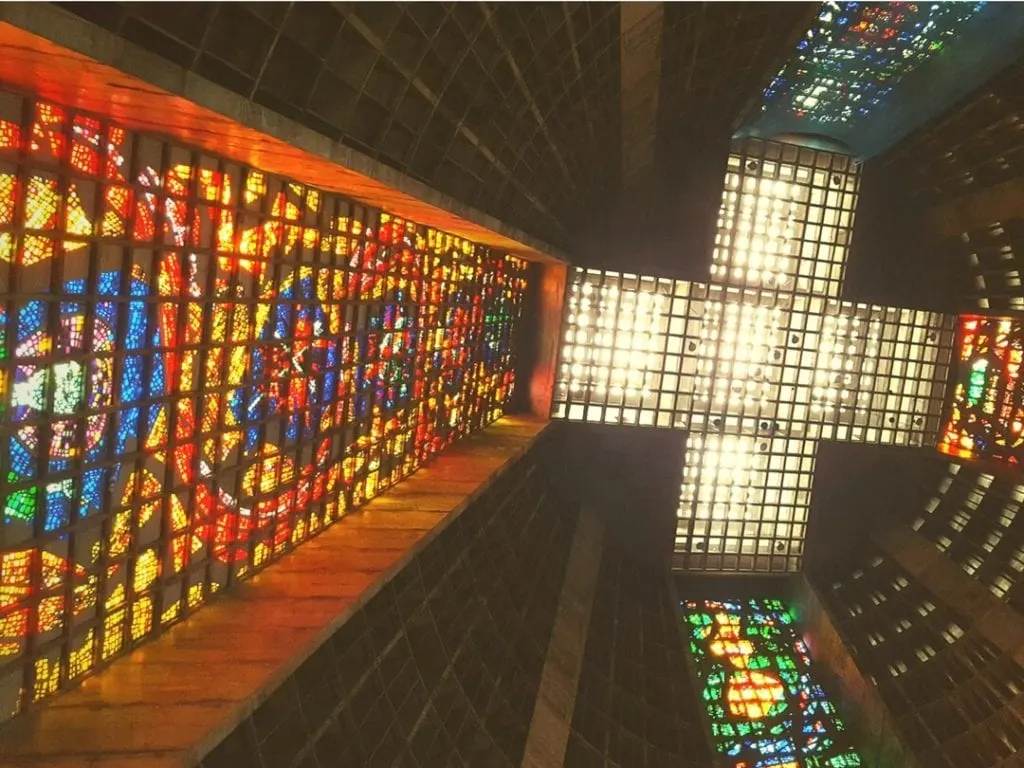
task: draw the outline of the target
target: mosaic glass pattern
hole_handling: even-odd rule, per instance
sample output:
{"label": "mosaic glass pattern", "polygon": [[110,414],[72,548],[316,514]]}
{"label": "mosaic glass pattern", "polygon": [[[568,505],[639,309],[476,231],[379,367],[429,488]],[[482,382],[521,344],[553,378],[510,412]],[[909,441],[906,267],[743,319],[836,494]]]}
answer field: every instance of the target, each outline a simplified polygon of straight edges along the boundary
{"label": "mosaic glass pattern", "polygon": [[764,92],[765,107],[783,108],[791,114],[821,125],[850,123],[866,116],[884,101],[901,79],[929,60],[958,35],[960,28],[987,5],[982,2],[903,3],[824,2],[815,21],[797,45],[797,52],[782,68]]}
{"label": "mosaic glass pattern", "polygon": [[967,315],[960,318],[959,355],[956,377],[945,426],[938,447],[943,453],[963,458],[989,458],[1017,466],[1024,457],[1024,388],[1021,384],[1021,366],[1024,359],[1024,324],[1018,319]]}
{"label": "mosaic glass pattern", "polygon": [[954,344],[954,318],[936,313],[842,301],[840,297],[857,193],[857,169],[849,157],[778,143],[753,140],[736,143],[727,165],[709,284],[576,268],[569,278],[561,355],[553,402],[553,417],[571,420],[680,429],[688,432],[677,519],[674,567],[694,570],[797,571],[801,562],[818,441],[826,439],[910,446],[935,445],[940,431],[945,388]]}
{"label": "mosaic glass pattern", "polygon": [[49,104],[0,91],[0,311],[0,407],[4,448],[0,453],[0,719],[8,717],[184,617],[218,591],[253,572],[399,481],[449,444],[501,416],[514,387],[514,332],[525,288],[525,263],[439,231],[356,205],[349,200]]}
{"label": "mosaic glass pattern", "polygon": [[850,743],[845,727],[828,696],[815,679],[807,646],[799,636],[793,615],[779,599],[752,599],[741,601],[687,601],[682,604],[691,653],[702,690],[702,698],[716,748],[726,757],[729,768],[850,768],[864,764]]}

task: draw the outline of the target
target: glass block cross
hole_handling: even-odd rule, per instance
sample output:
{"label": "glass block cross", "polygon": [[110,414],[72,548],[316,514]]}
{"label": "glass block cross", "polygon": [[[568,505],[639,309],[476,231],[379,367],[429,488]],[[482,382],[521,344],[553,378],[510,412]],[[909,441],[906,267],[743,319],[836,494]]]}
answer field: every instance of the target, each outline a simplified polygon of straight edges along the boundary
{"label": "glass block cross", "polygon": [[857,199],[858,168],[852,157],[774,142],[751,140],[735,143],[729,155],[709,283],[576,268],[569,281],[552,417],[578,421],[682,429],[688,433],[679,502],[674,564],[679,570],[796,571],[801,565],[817,446],[821,439],[909,446],[936,445],[955,335],[953,315],[841,301],[840,292]]}

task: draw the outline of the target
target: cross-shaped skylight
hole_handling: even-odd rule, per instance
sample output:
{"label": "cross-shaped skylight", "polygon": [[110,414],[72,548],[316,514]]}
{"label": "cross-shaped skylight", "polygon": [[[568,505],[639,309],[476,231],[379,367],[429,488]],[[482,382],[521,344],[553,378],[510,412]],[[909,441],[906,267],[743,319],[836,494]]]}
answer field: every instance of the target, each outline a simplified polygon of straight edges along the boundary
{"label": "cross-shaped skylight", "polygon": [[570,279],[553,416],[570,420],[682,429],[688,432],[679,503],[674,566],[702,570],[793,571],[800,569],[818,441],[825,439],[909,446],[936,445],[954,338],[952,315],[843,301],[839,298],[857,198],[858,169],[851,157],[774,142],[751,140],[735,143],[727,167],[709,284],[577,268]]}

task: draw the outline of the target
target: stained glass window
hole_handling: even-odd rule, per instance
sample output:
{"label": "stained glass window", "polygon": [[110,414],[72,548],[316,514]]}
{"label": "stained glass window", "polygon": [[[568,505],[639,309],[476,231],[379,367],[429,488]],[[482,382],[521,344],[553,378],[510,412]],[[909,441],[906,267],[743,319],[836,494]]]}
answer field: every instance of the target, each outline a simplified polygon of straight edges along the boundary
{"label": "stained glass window", "polygon": [[301,184],[51,105],[0,91],[0,388],[4,443],[0,456],[0,502],[0,721],[139,643],[408,475],[452,442],[501,416],[515,385],[515,331],[526,283],[523,261]]}
{"label": "stained glass window", "polygon": [[1021,365],[1024,360],[1024,325],[1019,319],[991,317],[962,316],[960,320],[959,357],[955,384],[948,410],[948,417],[938,448],[945,453],[964,458],[990,458],[1017,466],[1024,457],[1024,388],[1021,384]]}
{"label": "stained glass window", "polygon": [[727,757],[729,768],[850,768],[863,765],[835,708],[815,676],[808,650],[797,629],[794,616],[781,601],[771,598],[727,601],[686,601],[682,605],[694,666],[702,688],[701,696],[717,750]]}
{"label": "stained glass window", "polygon": [[986,6],[985,2],[899,3],[825,2],[815,21],[797,45],[797,54],[782,69],[765,92],[766,102],[779,101],[796,116],[810,118],[819,123],[845,123],[867,114],[881,104],[901,78],[935,55],[957,34],[964,23]]}
{"label": "stained glass window", "polygon": [[841,2],[826,0],[786,61],[764,91],[761,109],[750,117],[740,134],[770,138],[786,134],[811,134],[842,142],[856,155],[865,157],[877,154],[957,100],[1017,58],[1024,33],[1024,21],[1014,7],[999,3],[975,2]]}

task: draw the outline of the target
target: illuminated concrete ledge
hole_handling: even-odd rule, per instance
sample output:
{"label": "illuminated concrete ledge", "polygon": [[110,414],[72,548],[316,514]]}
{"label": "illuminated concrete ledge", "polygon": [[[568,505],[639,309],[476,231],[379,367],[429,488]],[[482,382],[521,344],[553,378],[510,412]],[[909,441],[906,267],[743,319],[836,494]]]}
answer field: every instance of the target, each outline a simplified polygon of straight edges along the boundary
{"label": "illuminated concrete ledge", "polygon": [[198,76],[48,3],[5,3],[0,6],[0,80],[65,105],[103,115],[133,129],[169,135],[178,140],[329,191],[339,192],[375,207],[534,261],[566,261],[552,246],[334,140]]}
{"label": "illuminated concrete ledge", "polygon": [[509,416],[449,449],[433,463],[266,570],[158,638],[85,681],[81,687],[51,701],[0,730],[0,765],[68,767],[86,765],[107,768],[155,768],[195,765],[260,704],[319,647],[530,447],[545,429],[546,421]]}

